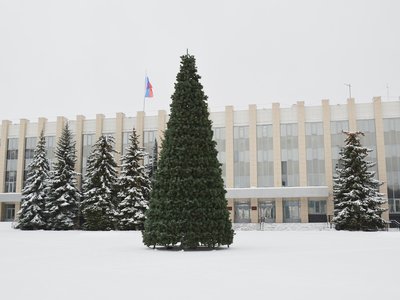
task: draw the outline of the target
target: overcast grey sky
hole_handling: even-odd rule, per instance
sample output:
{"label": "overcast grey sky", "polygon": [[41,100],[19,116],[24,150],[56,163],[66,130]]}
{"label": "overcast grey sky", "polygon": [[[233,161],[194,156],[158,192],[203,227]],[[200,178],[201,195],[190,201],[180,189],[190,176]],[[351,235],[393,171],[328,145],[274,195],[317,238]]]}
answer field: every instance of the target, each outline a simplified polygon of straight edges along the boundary
{"label": "overcast grey sky", "polygon": [[349,93],[344,83],[352,83],[352,95],[361,103],[380,95],[386,100],[388,83],[390,99],[400,100],[400,1],[334,0],[297,1],[275,0],[218,1],[158,0],[135,1],[129,0],[70,0],[66,1],[46,0],[0,0],[0,119],[10,119],[46,117],[51,120],[60,114],[71,118],[80,113],[90,118],[99,112],[113,117],[117,111],[132,116],[143,107],[144,77],[146,69],[154,88],[155,97],[146,101],[146,114],[155,114],[158,109],[168,109],[181,56],[187,49],[196,56],[199,73],[212,110],[223,110],[225,105],[234,105],[241,109],[252,103],[268,107],[273,102],[280,102],[284,107],[302,99],[308,105],[319,104],[321,99],[330,99],[331,104],[344,103]]}

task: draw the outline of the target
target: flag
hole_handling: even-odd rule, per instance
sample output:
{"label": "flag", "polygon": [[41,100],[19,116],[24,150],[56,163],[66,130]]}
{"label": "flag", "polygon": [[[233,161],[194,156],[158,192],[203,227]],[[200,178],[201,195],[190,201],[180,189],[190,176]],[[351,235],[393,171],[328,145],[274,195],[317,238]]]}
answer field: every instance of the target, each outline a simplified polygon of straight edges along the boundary
{"label": "flag", "polygon": [[149,98],[153,97],[153,89],[148,77],[146,76],[145,82],[146,88],[145,94],[145,98]]}

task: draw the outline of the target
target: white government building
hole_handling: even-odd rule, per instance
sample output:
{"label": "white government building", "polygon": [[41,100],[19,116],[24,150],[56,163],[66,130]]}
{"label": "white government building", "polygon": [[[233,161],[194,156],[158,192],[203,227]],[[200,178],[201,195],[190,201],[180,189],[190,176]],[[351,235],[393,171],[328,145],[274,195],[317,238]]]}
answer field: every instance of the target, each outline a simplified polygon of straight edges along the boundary
{"label": "white government building", "polygon": [[[301,101],[289,108],[280,107],[280,103],[273,103],[271,108],[257,109],[256,105],[249,105],[247,110],[235,110],[233,106],[226,106],[224,111],[209,113],[213,122],[214,138],[217,143],[218,158],[222,164],[223,175],[227,191],[228,206],[233,223],[257,223],[261,221],[274,223],[315,222],[324,222],[333,214],[332,179],[339,152],[345,137],[341,130],[362,131],[366,134],[362,139],[362,143],[373,150],[369,159],[377,162],[375,169],[378,179],[384,182],[380,189],[388,199],[388,210],[384,215],[385,219],[400,219],[400,102],[383,102],[380,97],[375,97],[370,103],[355,103],[355,99],[348,99],[346,104],[331,105],[328,100],[322,100],[321,106],[306,106]],[[129,117],[122,113],[117,113],[115,118],[107,118],[99,113],[95,119],[86,120],[84,116],[78,115],[74,121],[59,116],[54,123],[40,117],[36,123],[22,118],[18,124],[14,124],[7,120],[2,120],[0,128],[0,221],[12,221],[20,206],[20,195],[24,182],[25,170],[32,158],[39,133],[44,130],[49,159],[54,161],[54,150],[64,124],[68,122],[76,140],[77,158],[76,171],[85,174],[86,160],[95,141],[101,135],[111,135],[115,137],[117,151],[122,152],[126,145],[128,136],[134,126],[141,138],[139,143],[150,153],[156,138],[161,146],[161,140],[168,118],[166,111],[159,111],[158,115],[146,116],[144,112],[138,112],[135,117]],[[118,161],[121,154],[116,154]]]}

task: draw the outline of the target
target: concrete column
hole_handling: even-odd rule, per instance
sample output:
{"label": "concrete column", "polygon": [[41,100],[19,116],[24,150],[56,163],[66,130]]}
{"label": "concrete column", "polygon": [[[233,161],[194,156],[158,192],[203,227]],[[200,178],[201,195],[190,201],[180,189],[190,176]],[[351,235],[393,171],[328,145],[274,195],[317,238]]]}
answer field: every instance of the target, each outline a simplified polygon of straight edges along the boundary
{"label": "concrete column", "polygon": [[276,218],[276,223],[283,223],[283,202],[282,198],[276,198],[275,200]]}
{"label": "concrete column", "polygon": [[234,156],[233,127],[234,121],[233,106],[226,106],[225,109],[225,116],[226,148],[226,184],[227,188],[233,188],[234,186]]}
{"label": "concrete column", "polygon": [[331,133],[331,125],[330,127],[331,120],[329,100],[322,100],[323,118],[324,142],[324,147],[325,169],[325,178],[326,184],[329,189],[329,194],[327,202],[327,215],[333,215],[333,193],[332,195],[333,187],[333,177],[332,156]]}
{"label": "concrete column", "polygon": [[164,139],[164,133],[166,129],[166,111],[164,110],[159,110],[158,113],[158,123],[157,142],[159,150],[162,144],[162,140]]}
{"label": "concrete column", "polygon": [[[304,101],[298,101],[297,104],[298,133],[299,162],[299,186],[307,186],[307,168],[306,147],[306,143],[305,120],[305,112]],[[300,217],[302,223],[308,223],[308,198],[300,198]]]}
{"label": "concrete column", "polygon": [[349,98],[347,101],[348,113],[349,127],[349,131],[352,132],[356,131],[357,130],[356,117],[356,111],[355,102],[354,98]]}
{"label": "concrete column", "polygon": [[[75,171],[80,174],[82,171],[82,166],[83,146],[83,129],[84,125],[85,117],[79,114],[76,118],[76,133],[75,137],[76,145],[76,151],[77,159],[75,167]],[[78,176],[77,177],[77,187],[81,187],[82,180],[82,176],[80,175]]]}
{"label": "concrete column", "polygon": [[279,103],[273,103],[272,106],[272,115],[273,137],[273,147],[274,169],[274,186],[277,187],[281,187],[282,185],[281,162],[281,146],[280,139],[281,135],[280,130],[280,107]]}
{"label": "concrete column", "polygon": [[115,142],[115,150],[117,151],[115,154],[115,159],[118,165],[120,164],[122,151],[123,151],[122,146],[123,148],[123,124],[125,116],[125,114],[123,113],[117,113],[116,116],[116,123]]}
{"label": "concrete column", "polygon": [[[374,114],[376,135],[377,156],[378,168],[379,180],[383,182],[383,185],[380,186],[379,191],[382,193],[387,194],[387,184],[386,161],[385,150],[384,135],[384,131],[382,111],[381,98],[379,97],[373,97],[374,110]],[[389,219],[388,203],[386,203],[382,206],[387,209],[382,215],[383,218],[388,221]]]}
{"label": "concrete column", "polygon": [[60,139],[64,127],[67,121],[65,117],[61,116],[59,116],[57,117],[56,130],[56,143],[58,143],[59,137]]}
{"label": "concrete column", "polygon": [[18,150],[17,170],[16,187],[16,192],[19,193],[22,191],[24,178],[25,156],[25,140],[27,125],[29,121],[25,119],[21,119],[20,122],[19,129]]}
{"label": "concrete column", "polygon": [[308,223],[309,219],[308,218],[308,199],[306,198],[300,198],[300,215],[301,223]]}
{"label": "concrete column", "polygon": [[307,186],[307,176],[306,153],[306,148],[305,125],[305,113],[304,102],[302,101],[298,101],[297,104],[297,108],[298,130],[298,137],[299,159],[299,185],[302,186]]}
{"label": "concrete column", "polygon": [[47,121],[47,119],[42,117],[41,116],[38,120],[38,138],[43,130],[43,134],[44,132]]}
{"label": "concrete column", "polygon": [[102,114],[97,114],[96,117],[96,127],[95,140],[97,141],[103,133],[103,123],[105,116]]}
{"label": "concrete column", "polygon": [[17,215],[21,207],[21,203],[20,202],[16,202],[15,205],[15,215],[14,220],[18,219],[17,218]]}
{"label": "concrete column", "polygon": [[258,183],[257,182],[257,109],[256,105],[249,105],[249,141],[250,163],[250,187],[257,187]]}
{"label": "concrete column", "polygon": [[11,121],[5,120],[2,121],[1,134],[0,155],[0,193],[4,193],[5,183],[6,162],[7,156],[8,132]]}
{"label": "concrete column", "polygon": [[137,112],[136,121],[136,127],[135,125],[137,135],[139,136],[139,147],[143,147],[144,141],[144,122],[145,114],[143,111],[139,111]]}
{"label": "concrete column", "polygon": [[[258,223],[258,203],[257,198],[251,198],[251,208],[250,213],[251,223]],[[257,209],[253,210],[254,206]]]}

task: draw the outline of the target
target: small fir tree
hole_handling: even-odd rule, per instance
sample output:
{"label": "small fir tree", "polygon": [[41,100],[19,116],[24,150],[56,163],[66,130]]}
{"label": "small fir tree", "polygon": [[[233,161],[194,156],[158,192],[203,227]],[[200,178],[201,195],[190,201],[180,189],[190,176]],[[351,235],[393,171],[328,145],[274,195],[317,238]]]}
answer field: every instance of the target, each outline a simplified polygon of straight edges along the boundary
{"label": "small fir tree", "polygon": [[144,245],[156,247],[156,245],[169,246],[179,245],[183,248],[195,248],[199,246],[213,247],[221,245],[230,245],[233,240],[233,233],[226,202],[224,184],[221,175],[221,166],[217,158],[216,144],[212,138],[213,134],[205,95],[197,73],[194,56],[188,54],[181,57],[182,61],[175,86],[175,92],[172,96],[171,112],[161,149],[156,178],[153,184],[153,188],[143,236]]}
{"label": "small fir tree", "polygon": [[145,213],[148,208],[149,197],[150,193],[150,181],[144,167],[140,163],[145,154],[143,150],[138,147],[138,137],[134,128],[129,138],[129,145],[125,154],[122,158],[121,175],[118,181],[118,186],[119,190],[118,195],[119,202],[118,207],[118,229],[123,230],[144,230]]}
{"label": "small fir tree", "polygon": [[18,214],[18,221],[16,228],[24,230],[34,230],[45,229],[47,221],[46,216],[45,205],[48,192],[49,163],[46,155],[45,138],[42,130],[37,145],[34,151],[34,156],[32,162],[28,165],[27,172],[27,178],[25,186],[22,191],[21,196],[21,208]]}
{"label": "small fir tree", "polygon": [[87,168],[87,172],[85,176],[83,187],[83,199],[81,203],[81,211],[83,218],[83,229],[90,230],[111,230],[115,229],[116,221],[116,188],[117,174],[116,169],[117,165],[112,154],[116,151],[113,148],[114,142],[114,138],[110,136],[101,136],[94,145],[91,153],[88,158]]}
{"label": "small fir tree", "polygon": [[53,166],[53,170],[50,174],[50,187],[49,198],[47,202],[46,209],[48,216],[48,228],[54,230],[68,230],[76,228],[78,224],[78,208],[80,197],[79,191],[76,185],[76,174],[74,170],[76,159],[75,143],[72,138],[72,133],[67,124],[66,124],[59,139],[55,153],[55,157],[56,161]]}
{"label": "small fir tree", "polygon": [[371,150],[361,145],[360,140],[360,135],[365,135],[361,132],[344,132],[346,135],[345,144],[341,151],[337,170],[337,175],[334,179],[333,196],[334,194],[334,216],[333,221],[337,230],[377,230],[385,227],[385,221],[381,216],[385,209],[380,206],[386,202],[382,199],[383,194],[379,192],[379,187],[382,183],[374,178],[375,172],[367,170],[376,164],[365,160]]}

